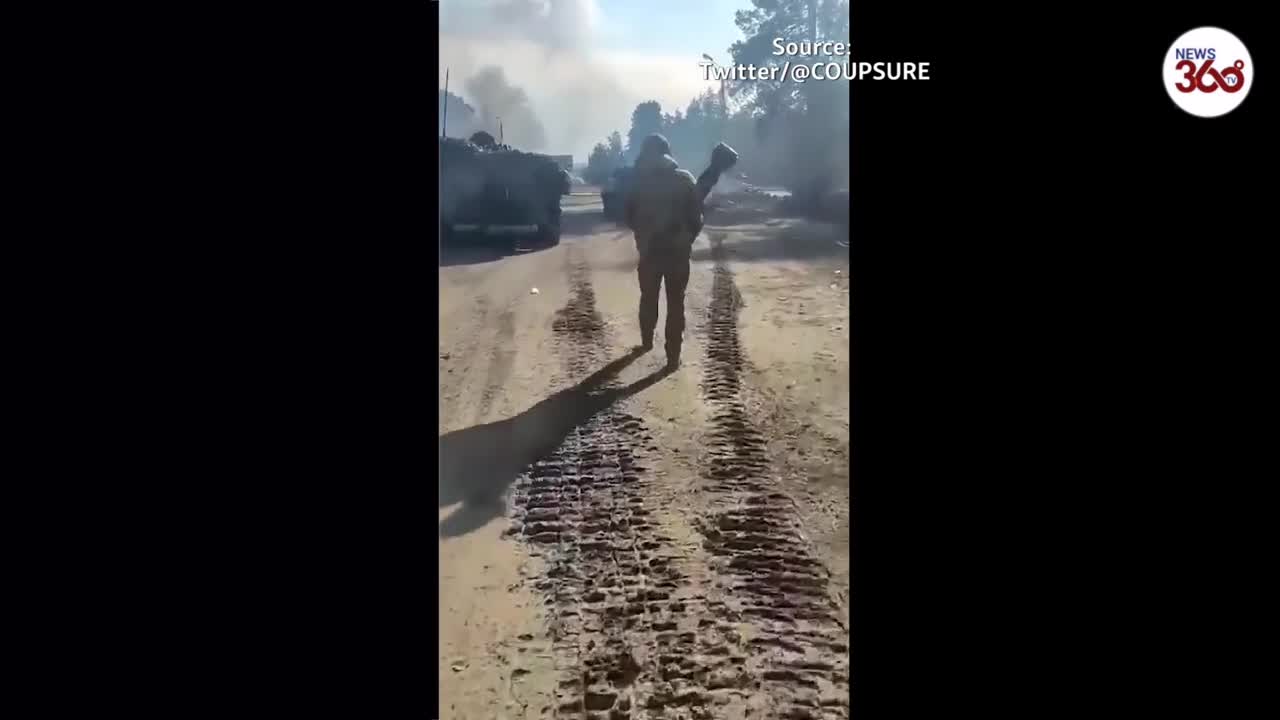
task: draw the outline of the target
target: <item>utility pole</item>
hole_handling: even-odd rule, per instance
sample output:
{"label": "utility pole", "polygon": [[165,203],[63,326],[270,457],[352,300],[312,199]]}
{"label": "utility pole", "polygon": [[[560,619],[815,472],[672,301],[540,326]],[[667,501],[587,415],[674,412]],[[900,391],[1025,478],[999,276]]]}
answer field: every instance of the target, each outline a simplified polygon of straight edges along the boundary
{"label": "utility pole", "polygon": [[727,103],[726,85],[726,81],[722,79],[720,91],[720,100],[722,116],[721,119],[721,142],[726,139],[729,116],[729,111]]}
{"label": "utility pole", "polygon": [[446,137],[447,119],[447,112],[449,96],[448,90],[449,80],[449,70],[447,67],[446,69],[445,90],[441,137]]}
{"label": "utility pole", "polygon": [[818,0],[808,0],[809,30],[810,41],[814,43],[818,42],[817,29],[817,12]]}
{"label": "utility pole", "polygon": [[[727,103],[726,83],[727,74],[720,80],[720,93],[719,97],[720,101],[722,115],[721,120],[721,138],[723,141],[727,132],[727,128],[729,111]],[[709,55],[704,53],[702,57],[714,66],[721,67]]]}

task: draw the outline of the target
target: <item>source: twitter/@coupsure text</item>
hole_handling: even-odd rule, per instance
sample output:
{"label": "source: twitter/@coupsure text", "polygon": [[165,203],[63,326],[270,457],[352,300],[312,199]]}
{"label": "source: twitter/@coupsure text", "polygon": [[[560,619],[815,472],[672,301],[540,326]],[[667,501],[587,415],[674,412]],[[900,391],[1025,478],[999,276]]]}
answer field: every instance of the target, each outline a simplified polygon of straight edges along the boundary
{"label": "source: twitter/@coupsure text", "polygon": [[[785,42],[776,38],[772,44],[775,61],[761,65],[746,63],[724,66],[711,62],[701,62],[702,80],[733,81],[787,81],[802,83],[809,81],[864,80],[929,80],[930,63],[907,61],[880,62],[854,61],[849,44],[831,41],[817,42]],[[822,58],[826,62],[811,62],[816,58]]]}

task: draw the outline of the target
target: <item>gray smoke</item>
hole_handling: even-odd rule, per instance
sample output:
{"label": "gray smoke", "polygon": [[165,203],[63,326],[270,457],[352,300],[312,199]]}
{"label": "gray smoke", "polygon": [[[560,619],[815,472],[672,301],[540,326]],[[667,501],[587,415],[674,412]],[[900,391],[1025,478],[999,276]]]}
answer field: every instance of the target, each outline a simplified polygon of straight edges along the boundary
{"label": "gray smoke", "polygon": [[[476,109],[478,123],[498,137],[500,121],[505,142],[521,149],[571,153],[572,148],[549,148],[546,128],[524,89],[511,83],[500,64],[506,59],[504,51],[516,42],[528,44],[531,39],[537,48],[535,61],[549,64],[557,60],[566,61],[568,56],[587,54],[594,11],[593,0],[441,0],[441,28],[454,42],[450,58],[442,55],[442,64],[453,64],[465,79],[461,93]],[[582,133],[578,113],[556,118],[556,145],[565,146],[565,139]],[[558,105],[547,100],[544,93],[544,107]]]}
{"label": "gray smoke", "polygon": [[[676,58],[615,51],[603,45],[598,32],[604,19],[597,10],[597,0],[441,0],[440,64],[451,71],[451,88],[482,114],[503,117],[507,142],[523,149],[574,155],[576,162],[583,163],[590,148],[613,131],[627,132],[631,111],[640,102],[659,98],[665,106],[682,107],[699,91],[696,58]],[[524,92],[524,103],[511,101],[503,88]],[[487,77],[490,68],[502,68],[502,84]],[[502,91],[476,98],[472,92],[482,87]],[[539,138],[535,126],[542,127],[542,147],[526,146]],[[517,114],[508,105],[528,109]],[[496,123],[486,129],[497,135]]]}
{"label": "gray smoke", "polygon": [[588,43],[596,6],[592,0],[441,0],[441,32],[487,40],[502,38],[533,38],[553,51],[583,47]]}
{"label": "gray smoke", "polygon": [[481,127],[491,128],[496,139],[501,131],[503,141],[524,150],[543,150],[546,144],[545,129],[532,108],[525,91],[509,84],[502,69],[494,66],[487,66],[465,81],[465,94],[474,104]]}

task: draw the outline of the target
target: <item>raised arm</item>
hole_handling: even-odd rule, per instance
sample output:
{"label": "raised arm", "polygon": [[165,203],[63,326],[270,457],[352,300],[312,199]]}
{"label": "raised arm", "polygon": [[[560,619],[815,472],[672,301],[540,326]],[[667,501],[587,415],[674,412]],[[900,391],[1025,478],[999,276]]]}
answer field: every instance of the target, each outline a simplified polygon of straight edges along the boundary
{"label": "raised arm", "polygon": [[720,178],[721,174],[734,166],[738,159],[738,153],[725,143],[720,143],[713,149],[709,166],[697,179],[697,189],[703,202]]}
{"label": "raised arm", "polygon": [[[683,224],[691,233],[691,239],[695,239],[702,229],[704,223],[703,204],[709,190],[704,191],[700,180],[693,183],[689,183],[685,187],[681,212]],[[688,179],[693,179],[690,174]]]}
{"label": "raised arm", "polygon": [[696,182],[695,188],[700,202],[704,202],[719,179],[721,172],[713,166],[708,168],[701,173]]}

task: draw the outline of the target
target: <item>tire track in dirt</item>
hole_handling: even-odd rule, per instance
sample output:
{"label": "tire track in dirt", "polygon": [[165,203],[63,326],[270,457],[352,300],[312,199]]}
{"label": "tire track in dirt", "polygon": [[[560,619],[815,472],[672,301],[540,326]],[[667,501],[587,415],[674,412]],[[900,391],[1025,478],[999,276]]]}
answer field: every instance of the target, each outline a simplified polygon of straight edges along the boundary
{"label": "tire track in dirt", "polygon": [[770,480],[765,438],[755,429],[742,397],[740,379],[744,359],[738,339],[737,318],[741,300],[719,239],[712,237],[714,273],[708,320],[703,385],[705,396],[713,408],[713,430],[708,439],[710,462],[705,474],[710,512],[700,523],[707,551],[712,555],[711,568],[725,592],[726,616],[741,621],[747,651],[743,699],[749,708],[768,708],[763,717],[800,718],[848,718],[848,632],[840,623],[837,608],[828,593],[828,574],[801,534],[795,504]]}
{"label": "tire track in dirt", "polygon": [[515,326],[513,309],[508,308],[499,316],[497,337],[493,344],[493,355],[488,366],[484,387],[473,422],[479,424],[487,419],[496,395],[504,390],[512,369],[517,352],[517,345],[515,341]]}
{"label": "tire track in dirt", "polygon": [[[478,361],[482,361],[482,343],[473,335],[462,336],[462,342],[455,342],[448,347],[441,347],[441,354],[438,362],[444,374],[453,374],[447,383],[443,379],[437,384],[440,391],[439,410],[442,420],[441,431],[459,429],[444,418],[458,419],[460,407],[473,392],[472,387],[477,381],[472,370]],[[460,321],[448,316],[448,321],[456,325],[468,324],[478,327],[485,327],[490,308],[489,300],[481,294],[473,302],[459,308],[456,312],[464,317]],[[477,422],[479,413],[471,409],[463,419],[472,423]],[[441,317],[442,326],[447,318]]]}
{"label": "tire track in dirt", "polygon": [[[694,656],[698,646],[698,619],[706,603],[677,568],[678,554],[654,518],[654,488],[642,461],[651,438],[640,419],[608,406],[578,425],[551,454],[535,462],[514,482],[514,533],[536,547],[547,568],[535,585],[548,604],[549,630],[558,676],[555,716],[604,720],[663,718],[710,718],[708,689]],[[588,265],[571,253],[567,263],[572,297],[552,324],[568,378],[575,381],[600,366],[606,346],[606,329],[597,310]],[[596,392],[606,392],[617,383],[609,381]]]}

